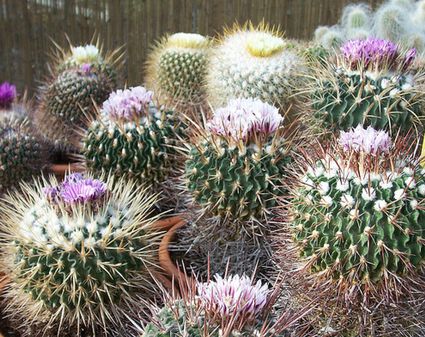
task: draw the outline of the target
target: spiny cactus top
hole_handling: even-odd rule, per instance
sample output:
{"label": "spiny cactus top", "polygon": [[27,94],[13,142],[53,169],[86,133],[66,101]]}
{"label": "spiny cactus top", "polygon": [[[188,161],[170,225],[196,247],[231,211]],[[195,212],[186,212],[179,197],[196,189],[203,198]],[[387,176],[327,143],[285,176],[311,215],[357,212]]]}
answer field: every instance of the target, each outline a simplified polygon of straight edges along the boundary
{"label": "spiny cactus top", "polygon": [[198,34],[180,32],[173,34],[162,39],[155,47],[149,55],[147,66],[147,83],[148,87],[153,88],[160,101],[174,108],[174,106],[185,107],[196,106],[203,103],[205,96],[203,85],[205,78],[207,66],[207,56],[211,42],[208,38]]}
{"label": "spiny cactus top", "polygon": [[215,108],[225,105],[229,99],[240,98],[258,98],[265,102],[281,107],[286,105],[293,90],[291,84],[295,79],[300,66],[300,58],[288,48],[287,44],[278,31],[272,30],[263,24],[258,27],[235,27],[232,31],[226,32],[219,43],[213,50],[211,55],[206,84],[208,99]]}
{"label": "spiny cactus top", "polygon": [[77,174],[68,174],[60,185],[53,177],[50,182],[37,181],[34,186],[22,185],[23,194],[13,193],[1,204],[2,216],[2,260],[10,279],[10,285],[3,295],[8,299],[8,310],[13,317],[19,320],[25,318],[40,325],[37,331],[47,331],[66,328],[78,334],[82,327],[95,331],[97,326],[106,331],[111,327],[121,324],[122,314],[131,310],[135,292],[143,292],[145,297],[151,288],[150,272],[155,269],[157,236],[152,231],[152,220],[147,216],[155,200],[143,190],[134,191],[134,183],[121,180],[114,182],[110,177],[106,182]]}
{"label": "spiny cactus top", "polygon": [[9,109],[16,98],[17,94],[16,90],[16,86],[11,84],[7,82],[3,82],[0,86],[0,109]]}
{"label": "spiny cactus top", "polygon": [[346,42],[341,48],[342,55],[338,59],[338,67],[332,64],[316,67],[309,92],[315,119],[322,128],[337,130],[347,130],[358,125],[370,126],[389,131],[395,134],[400,130],[405,132],[414,127],[421,128],[423,123],[423,113],[421,107],[424,100],[424,95],[421,89],[424,78],[422,74],[410,75],[411,67],[416,55],[415,48],[404,53],[396,45],[389,41],[372,38],[364,40],[354,40]]}
{"label": "spiny cactus top", "polygon": [[192,192],[195,200],[214,214],[235,219],[264,218],[276,203],[276,197],[284,192],[280,182],[285,172],[290,150],[287,140],[283,139],[281,125],[283,118],[278,114],[278,109],[266,103],[252,99],[238,99],[230,101],[226,107],[218,109],[211,120],[207,124],[206,129],[200,137],[194,139],[186,164],[186,175],[188,189]]}
{"label": "spiny cactus top", "polygon": [[108,100],[103,103],[103,107],[98,118],[92,121],[83,140],[83,153],[87,167],[91,170],[101,172],[110,172],[117,176],[133,177],[152,186],[162,182],[167,176],[171,168],[170,164],[175,152],[173,148],[177,139],[178,125],[171,111],[165,111],[162,107],[157,108],[153,102],[153,92],[149,91],[142,87],[135,87],[124,90],[119,90],[111,94]]}
{"label": "spiny cactus top", "polygon": [[[363,288],[362,294],[369,292],[375,294],[390,293],[395,294],[397,287],[407,282],[420,271],[425,259],[425,214],[423,206],[425,199],[425,171],[420,169],[402,150],[404,140],[398,140],[393,145],[387,133],[369,128],[358,127],[346,133],[342,132],[337,144],[324,152],[315,163],[314,157],[305,159],[310,163],[293,191],[294,199],[290,201],[291,224],[293,239],[299,249],[300,255],[306,259],[306,268],[316,273],[318,279],[332,280],[343,289]],[[351,295],[357,294],[354,290]]]}
{"label": "spiny cactus top", "polygon": [[[233,275],[223,278],[217,274],[214,280],[196,284],[196,289],[189,291],[182,299],[176,298],[168,299],[164,307],[154,314],[153,323],[149,323],[144,330],[143,337],[155,337],[176,336],[184,330],[189,337],[217,337],[221,336],[232,337],[240,336],[245,337],[257,336],[262,337],[271,337],[286,336],[283,328],[272,319],[272,315],[267,310],[273,302],[273,291],[264,283],[260,281],[253,285],[252,279],[246,276]],[[291,325],[289,320],[287,326]]]}

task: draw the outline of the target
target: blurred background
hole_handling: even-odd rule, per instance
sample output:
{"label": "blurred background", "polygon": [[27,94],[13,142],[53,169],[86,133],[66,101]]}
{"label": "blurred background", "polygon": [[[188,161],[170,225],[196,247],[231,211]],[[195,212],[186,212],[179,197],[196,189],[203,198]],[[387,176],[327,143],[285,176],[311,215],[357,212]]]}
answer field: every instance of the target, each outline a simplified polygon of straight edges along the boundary
{"label": "blurred background", "polygon": [[[263,19],[272,25],[280,25],[288,38],[311,39],[316,26],[336,24],[342,10],[346,4],[361,1],[339,0],[0,0],[0,82],[9,81],[16,84],[20,92],[27,88],[31,95],[43,79],[46,73],[49,55],[54,47],[52,40],[63,46],[67,46],[66,33],[73,44],[86,44],[96,33],[100,36],[106,49],[112,49],[123,45],[126,56],[123,72],[128,85],[141,84],[143,76],[143,67],[148,50],[154,41],[166,33],[181,32],[195,32],[211,36],[222,31],[223,25],[231,25],[236,21],[242,23],[248,20],[257,23]],[[375,0],[362,1],[375,7],[383,1]]]}

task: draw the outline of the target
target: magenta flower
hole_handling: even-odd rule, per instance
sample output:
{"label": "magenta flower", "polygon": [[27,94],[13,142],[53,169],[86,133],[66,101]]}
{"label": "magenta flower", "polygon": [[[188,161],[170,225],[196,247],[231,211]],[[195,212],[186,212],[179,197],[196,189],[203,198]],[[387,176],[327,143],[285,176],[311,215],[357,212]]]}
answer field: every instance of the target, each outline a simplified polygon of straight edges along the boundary
{"label": "magenta flower", "polygon": [[80,68],[80,69],[83,73],[88,74],[91,70],[91,64],[87,63],[85,63],[81,65]]}
{"label": "magenta flower", "polygon": [[98,200],[104,196],[107,190],[106,183],[96,179],[85,178],[81,173],[74,173],[67,176],[62,183],[57,186],[49,186],[44,188],[43,191],[49,201],[54,203],[61,202],[68,204],[84,203]]}
{"label": "magenta flower", "polygon": [[[416,50],[410,50],[405,57],[400,57],[397,45],[388,40],[373,38],[370,37],[365,40],[352,40],[348,41],[341,47],[341,51],[346,62],[351,69],[358,69],[363,67],[366,68],[373,67],[377,69],[396,69],[397,67],[406,68],[412,63],[416,55]],[[403,66],[404,64],[408,66]]]}
{"label": "magenta flower", "polygon": [[3,82],[5,83],[0,84],[0,109],[6,109],[10,108],[17,95],[16,88],[16,86],[9,83],[7,82]]}
{"label": "magenta flower", "polygon": [[264,135],[269,136],[276,132],[284,118],[279,113],[278,109],[273,106],[256,99],[238,99],[230,100],[227,106],[216,110],[212,119],[207,123],[207,127],[210,132],[216,135],[229,138],[235,141],[241,140],[246,141],[252,137]]}
{"label": "magenta flower", "polygon": [[103,112],[107,114],[111,119],[125,121],[130,121],[138,118],[144,115],[153,98],[153,92],[145,89],[144,87],[139,86],[123,90],[118,90],[110,94],[109,98],[103,104]]}
{"label": "magenta flower", "polygon": [[339,142],[345,152],[353,151],[356,152],[361,152],[375,156],[385,153],[389,153],[392,146],[391,139],[387,132],[380,130],[376,130],[370,126],[365,130],[362,125],[358,125],[355,129],[347,132],[341,131]]}
{"label": "magenta flower", "polygon": [[254,286],[250,277],[236,275],[225,278],[215,275],[215,280],[205,283],[198,284],[197,288],[200,301],[207,313],[211,314],[212,317],[217,317],[221,320],[242,318],[248,320],[254,320],[262,311],[266,305],[269,292],[268,286],[258,281]]}

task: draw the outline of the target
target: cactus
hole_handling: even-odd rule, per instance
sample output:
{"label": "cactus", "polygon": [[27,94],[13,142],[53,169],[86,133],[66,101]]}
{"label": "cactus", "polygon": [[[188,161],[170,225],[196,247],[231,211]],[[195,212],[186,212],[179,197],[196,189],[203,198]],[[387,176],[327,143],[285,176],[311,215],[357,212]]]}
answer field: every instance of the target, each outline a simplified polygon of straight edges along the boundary
{"label": "cactus", "polygon": [[399,52],[397,46],[388,41],[370,38],[366,40],[355,40],[347,42],[341,47],[342,55],[339,61],[339,68],[330,63],[327,67],[316,67],[317,72],[311,84],[310,94],[314,116],[320,125],[327,129],[336,130],[346,130],[361,124],[397,133],[400,129],[405,132],[414,126],[421,127],[423,121],[421,106],[424,96],[420,89],[420,84],[423,80],[423,74],[409,75],[409,69],[415,57],[415,50],[410,50],[404,56]]}
{"label": "cactus", "polygon": [[263,337],[271,337],[286,336],[289,328],[294,322],[294,318],[289,318],[288,312],[283,313],[281,319],[286,324],[281,324],[272,317],[271,306],[276,300],[273,296],[276,292],[277,287],[270,289],[267,285],[260,281],[254,284],[250,278],[246,276],[233,275],[223,278],[216,274],[214,279],[204,283],[196,282],[182,298],[175,296],[167,296],[164,307],[155,310],[153,316],[153,322],[146,325],[142,337],[158,337],[181,336],[184,330],[184,336],[191,337],[250,337],[254,336]]}
{"label": "cactus", "polygon": [[363,4],[356,4],[354,5],[349,5],[344,8],[341,20],[341,24],[344,29],[348,31],[361,29],[365,30],[369,29],[370,25],[370,18],[371,12],[370,7]]}
{"label": "cactus", "polygon": [[10,106],[10,110],[0,111],[0,193],[12,187],[16,187],[21,180],[28,180],[35,175],[40,174],[47,165],[49,161],[49,148],[45,141],[35,131],[31,121],[29,120],[25,103],[21,106],[17,105]]}
{"label": "cactus", "polygon": [[117,61],[113,59],[114,53],[103,58],[97,48],[92,46],[84,47],[71,47],[72,53],[69,55],[65,53],[62,60],[59,60],[52,77],[41,90],[41,101],[36,116],[37,126],[52,144],[56,145],[58,149],[73,150],[79,149],[79,130],[84,127],[87,121],[94,113],[95,105],[100,104],[107,99],[109,95],[115,88],[117,84],[117,77],[114,65]]}
{"label": "cactus", "polygon": [[11,84],[7,82],[3,82],[0,86],[0,110],[7,109],[11,108],[12,104],[15,100],[17,95],[16,90],[16,86],[12,85]]}
{"label": "cactus", "polygon": [[119,90],[112,93],[108,100],[104,102],[100,115],[92,121],[83,139],[83,154],[86,166],[89,170],[99,173],[110,173],[118,177],[124,176],[132,178],[156,188],[165,181],[168,176],[176,166],[176,148],[178,136],[182,131],[171,111],[167,111],[162,108],[157,108],[152,101],[153,92],[149,91],[142,87],[135,87],[125,90]]}
{"label": "cactus", "polygon": [[[80,336],[84,330],[94,335],[108,332],[110,328],[123,326],[126,315],[130,313],[136,301],[135,295],[150,296],[152,287],[151,273],[155,270],[157,242],[160,235],[153,233],[152,220],[149,215],[155,199],[147,195],[144,189],[135,187],[131,181],[115,181],[110,178],[105,182],[78,174],[69,174],[60,185],[52,176],[47,186],[45,180],[35,182],[35,188],[23,183],[21,192],[10,195],[1,205],[2,223],[2,246],[1,262],[11,280],[2,295],[6,298],[6,312],[17,321],[22,321],[23,336],[54,334],[67,331],[74,336]],[[31,322],[33,326],[27,328],[27,322]]]}
{"label": "cactus", "polygon": [[378,37],[392,41],[399,41],[407,33],[406,28],[407,26],[405,9],[395,5],[389,5],[383,6],[375,13],[375,22],[374,20],[376,35]]}
{"label": "cactus", "polygon": [[203,85],[206,76],[208,56],[210,41],[208,38],[198,34],[181,33],[177,33],[166,37],[159,41],[150,54],[147,63],[147,67],[146,71],[147,75],[146,81],[148,87],[153,89],[161,103],[177,109],[193,106],[195,107],[204,104],[205,100],[205,91]]}
{"label": "cactus", "polygon": [[289,99],[293,92],[292,86],[297,79],[297,73],[300,68],[301,59],[292,51],[287,49],[287,44],[278,30],[271,29],[263,24],[257,27],[246,25],[242,27],[236,26],[231,31],[226,31],[211,54],[206,82],[208,99],[214,108],[226,105],[229,99],[242,98],[256,98],[280,108],[287,108]]}
{"label": "cactus", "polygon": [[218,109],[207,125],[207,129],[193,142],[186,164],[186,171],[185,175],[188,189],[193,195],[194,200],[204,208],[224,218],[244,220],[253,219],[265,219],[270,209],[276,205],[276,198],[284,193],[279,180],[285,173],[287,165],[290,161],[290,148],[287,141],[282,136],[281,123],[283,119],[278,113],[278,109],[259,100],[249,99],[232,100],[225,108]]}
{"label": "cactus", "polygon": [[[374,331],[375,335],[385,336],[377,333],[395,323],[404,326],[403,336],[408,334],[413,325],[423,328],[425,322],[407,322],[416,312],[415,304],[423,301],[423,297],[418,295],[425,285],[422,274],[425,257],[425,211],[423,207],[425,200],[425,171],[418,168],[417,162],[408,158],[406,139],[399,139],[393,145],[387,132],[359,126],[348,132],[341,132],[339,140],[327,149],[318,150],[316,155],[305,155],[306,164],[291,190],[292,198],[288,199],[289,226],[296,254],[295,259],[297,266],[301,260],[299,282],[308,287],[310,292],[323,295],[320,307],[328,314],[337,317],[339,312],[350,313],[350,323],[353,334],[341,334],[345,336],[369,336],[365,331]],[[410,310],[409,316],[391,316],[396,310]],[[281,259],[288,260],[290,248],[286,246]],[[400,334],[386,332],[387,336]],[[291,268],[284,264],[283,269]],[[303,287],[298,283],[297,290]]]}
{"label": "cactus", "polygon": [[343,35],[339,30],[335,28],[331,28],[327,33],[322,36],[320,43],[322,45],[326,48],[329,49],[335,49],[341,45],[344,39]]}

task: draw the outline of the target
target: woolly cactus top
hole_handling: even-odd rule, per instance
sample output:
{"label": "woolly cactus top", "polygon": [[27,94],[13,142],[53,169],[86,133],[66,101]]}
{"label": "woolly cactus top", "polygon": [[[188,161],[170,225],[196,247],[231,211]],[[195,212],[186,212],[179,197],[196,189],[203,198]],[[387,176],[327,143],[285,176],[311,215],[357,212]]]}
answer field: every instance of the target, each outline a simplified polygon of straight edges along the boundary
{"label": "woolly cactus top", "polygon": [[232,318],[237,319],[242,318],[248,320],[254,319],[264,308],[267,302],[267,298],[269,294],[269,290],[267,284],[262,284],[261,280],[254,284],[251,279],[245,275],[241,277],[238,275],[230,276],[226,278],[216,275],[214,281],[198,284],[199,299],[204,306],[206,311],[211,314],[211,317],[217,317],[218,320]]}
{"label": "woolly cactus top", "polygon": [[285,44],[283,39],[279,37],[275,36],[270,33],[266,32],[253,32],[247,39],[246,47],[252,56],[261,57],[268,57],[284,49]]}
{"label": "woolly cactus top", "polygon": [[96,63],[100,61],[101,61],[101,57],[99,49],[96,46],[92,45],[87,45],[83,46],[71,47],[71,60],[75,62],[78,65],[82,65],[86,63]]}
{"label": "woolly cactus top", "polygon": [[283,120],[283,118],[279,113],[278,109],[271,105],[263,102],[257,99],[237,99],[230,100],[227,106],[216,110],[212,119],[208,122],[207,127],[212,134],[223,137],[229,141],[229,143],[233,142],[237,143],[241,141],[248,144],[262,138],[267,138],[272,135],[277,131]]}
{"label": "woolly cactus top", "polygon": [[362,152],[368,154],[374,155],[378,155],[384,153],[389,153],[392,146],[392,142],[390,137],[387,132],[380,130],[379,132],[370,126],[365,130],[360,124],[356,128],[351,130],[347,132],[342,131],[339,139],[339,143],[346,152],[354,151],[355,152]]}
{"label": "woolly cactus top", "polygon": [[209,43],[208,39],[200,34],[179,32],[171,35],[167,41],[167,45],[170,47],[190,48],[197,49],[201,49],[207,47]]}
{"label": "woolly cactus top", "polygon": [[10,108],[17,95],[16,88],[16,86],[11,84],[7,82],[3,82],[0,86],[0,109],[5,109]]}
{"label": "woolly cactus top", "polygon": [[81,173],[74,173],[67,176],[62,183],[57,186],[49,186],[44,188],[44,192],[49,201],[55,203],[62,202],[67,205],[70,205],[80,203],[92,202],[100,199],[105,195],[107,188],[105,183],[97,179],[85,178]]}
{"label": "woolly cactus top", "polygon": [[110,94],[109,98],[103,104],[103,113],[109,116],[112,120],[128,122],[129,121],[136,120],[145,115],[149,105],[152,101],[153,96],[153,92],[145,89],[144,87],[139,86],[123,90],[118,90]]}
{"label": "woolly cactus top", "polygon": [[389,69],[393,70],[397,69],[404,70],[408,69],[413,62],[416,56],[416,49],[410,49],[403,57],[400,53],[398,46],[392,42],[387,40],[375,38],[368,38],[365,40],[359,40],[361,39],[347,41],[341,48],[344,59],[350,69],[354,70],[371,68],[373,70]]}

